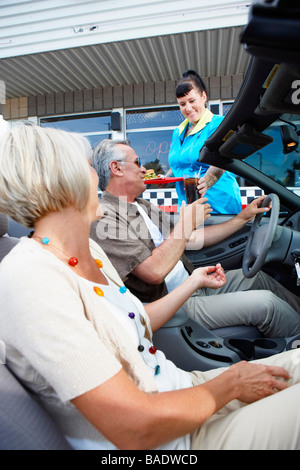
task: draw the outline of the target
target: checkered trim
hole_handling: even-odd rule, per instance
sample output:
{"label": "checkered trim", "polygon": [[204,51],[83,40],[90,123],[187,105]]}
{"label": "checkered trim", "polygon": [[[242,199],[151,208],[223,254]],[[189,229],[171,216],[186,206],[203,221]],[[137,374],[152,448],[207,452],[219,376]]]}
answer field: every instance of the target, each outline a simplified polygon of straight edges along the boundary
{"label": "checkered trim", "polygon": [[243,208],[249,204],[254,199],[264,194],[264,191],[261,189],[257,187],[240,187],[240,189],[242,204]]}
{"label": "checkered trim", "polygon": [[152,189],[146,190],[143,194],[143,198],[152,203],[158,206],[167,212],[177,212],[178,204],[178,198],[177,193],[175,187],[170,189]]}
{"label": "checkered trim", "polygon": [[[178,198],[175,187],[168,189],[147,189],[143,194],[143,198],[148,201],[158,206],[162,209],[167,212],[177,212],[178,208]],[[242,204],[243,208],[247,206],[253,199],[258,197],[264,194],[263,190],[258,187],[240,187],[241,196]]]}

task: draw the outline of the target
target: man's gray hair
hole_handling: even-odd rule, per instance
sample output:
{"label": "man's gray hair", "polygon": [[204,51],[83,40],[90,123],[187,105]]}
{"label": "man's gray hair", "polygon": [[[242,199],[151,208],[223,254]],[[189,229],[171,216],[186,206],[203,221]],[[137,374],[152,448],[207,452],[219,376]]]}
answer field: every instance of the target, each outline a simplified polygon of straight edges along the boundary
{"label": "man's gray hair", "polygon": [[94,148],[91,160],[91,164],[96,171],[99,177],[99,186],[102,191],[104,191],[108,185],[111,174],[110,165],[111,161],[125,161],[126,156],[124,152],[118,146],[118,144],[122,144],[130,146],[130,142],[127,140],[116,140],[104,139]]}

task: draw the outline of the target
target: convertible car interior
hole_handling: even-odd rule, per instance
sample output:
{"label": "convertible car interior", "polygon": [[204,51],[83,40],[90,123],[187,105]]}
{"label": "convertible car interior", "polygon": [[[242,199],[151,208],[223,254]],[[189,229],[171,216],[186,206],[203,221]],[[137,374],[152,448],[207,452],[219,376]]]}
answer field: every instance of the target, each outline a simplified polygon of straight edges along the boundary
{"label": "convertible car interior", "polygon": [[[272,202],[272,212],[256,218],[253,222],[246,225],[244,229],[215,246],[198,251],[186,251],[187,255],[196,267],[219,263],[226,269],[242,268],[245,277],[252,277],[261,269],[267,272],[296,294],[300,295],[300,199],[295,181],[292,188],[285,186],[260,168],[256,168],[248,162],[248,158],[258,153],[263,160],[266,151],[269,159],[273,158],[272,145],[279,146],[272,133],[279,130],[282,142],[281,159],[293,158],[300,163],[297,153],[298,140],[297,117],[300,113],[300,9],[298,1],[256,1],[251,7],[248,22],[239,39],[251,57],[249,67],[236,100],[215,133],[207,140],[199,156],[200,161],[228,170],[247,181],[250,185],[261,188],[268,197],[266,203]],[[179,313],[154,335],[154,344],[165,352],[166,356],[185,370],[206,370],[229,365],[241,360],[257,359],[300,347],[300,335],[289,338],[264,338],[255,327],[239,325],[211,331]],[[69,447],[52,422],[12,375],[5,365],[3,347],[0,340],[0,449],[65,449]],[[0,260],[17,243],[20,236],[27,235],[28,231],[0,214]],[[224,215],[211,216],[208,223],[220,223],[227,219]]]}
{"label": "convertible car interior", "polygon": [[[186,251],[187,255],[196,267],[221,263],[225,270],[242,268],[245,277],[253,277],[261,268],[297,295],[300,295],[300,272],[299,268],[300,254],[300,200],[299,195],[262,171],[247,163],[250,156],[258,154],[262,160],[266,155],[269,160],[278,158],[278,143],[272,136],[279,128],[282,141],[281,159],[295,158],[298,145],[298,130],[296,124],[300,111],[300,66],[299,26],[300,12],[298,1],[259,1],[252,5],[247,26],[243,30],[240,40],[251,57],[248,69],[236,100],[215,132],[206,142],[200,153],[199,161],[228,170],[263,190],[268,197],[264,202],[272,201],[272,209],[268,216],[258,216],[242,230],[217,245],[197,251]],[[189,319],[178,316],[155,334],[156,345],[179,366],[188,370],[199,368],[204,370],[227,365],[242,359],[250,360],[268,356],[300,346],[300,335],[292,338],[264,338],[253,326],[238,326],[209,331]],[[211,217],[206,223],[219,223],[226,220],[225,216],[217,215]],[[300,164],[297,153],[296,166]]]}

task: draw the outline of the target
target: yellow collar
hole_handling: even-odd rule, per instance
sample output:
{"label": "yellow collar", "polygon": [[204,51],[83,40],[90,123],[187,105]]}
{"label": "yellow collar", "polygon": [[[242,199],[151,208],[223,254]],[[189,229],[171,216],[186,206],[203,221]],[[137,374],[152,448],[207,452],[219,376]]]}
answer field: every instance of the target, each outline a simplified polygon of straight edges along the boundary
{"label": "yellow collar", "polygon": [[[198,132],[204,128],[206,124],[212,120],[213,114],[210,110],[206,108],[203,114],[190,134],[194,134]],[[189,121],[187,120],[189,119],[185,119],[179,126],[179,135],[184,131]]]}

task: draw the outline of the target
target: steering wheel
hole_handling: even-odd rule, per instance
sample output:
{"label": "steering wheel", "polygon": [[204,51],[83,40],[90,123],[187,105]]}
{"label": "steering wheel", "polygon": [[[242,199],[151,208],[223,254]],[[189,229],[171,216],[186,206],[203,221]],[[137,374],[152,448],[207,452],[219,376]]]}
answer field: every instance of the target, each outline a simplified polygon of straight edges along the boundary
{"label": "steering wheel", "polygon": [[245,277],[251,278],[260,270],[264,263],[267,255],[271,247],[275,234],[279,215],[280,203],[278,196],[274,193],[270,193],[264,200],[261,207],[267,207],[272,202],[271,214],[270,217],[269,222],[262,225],[260,223],[263,213],[256,215],[248,237],[243,258],[242,270]]}

